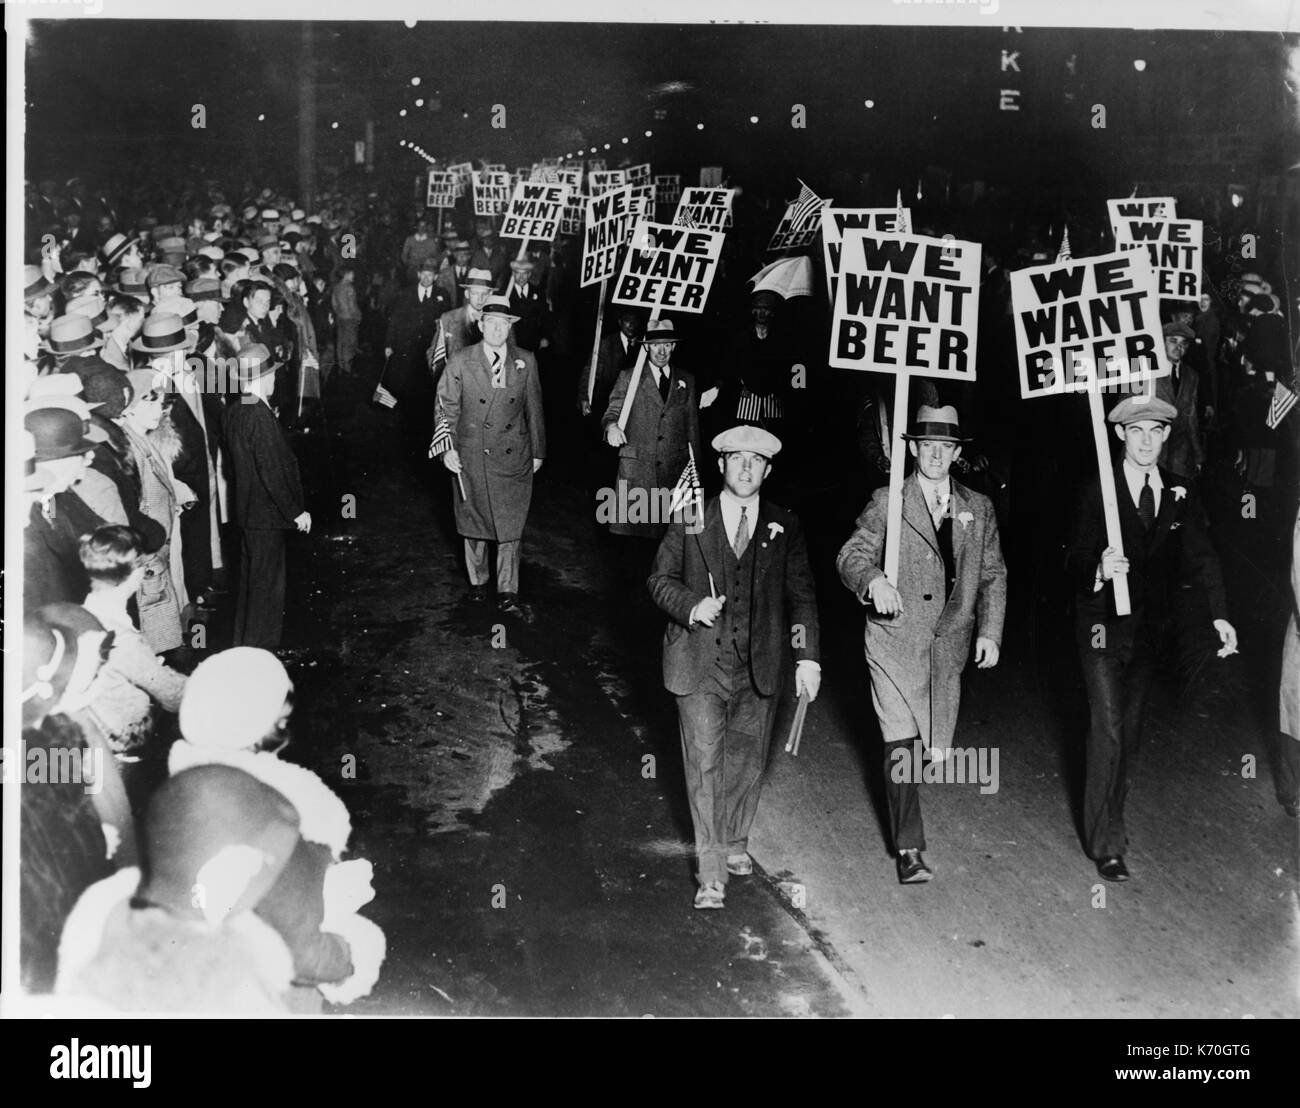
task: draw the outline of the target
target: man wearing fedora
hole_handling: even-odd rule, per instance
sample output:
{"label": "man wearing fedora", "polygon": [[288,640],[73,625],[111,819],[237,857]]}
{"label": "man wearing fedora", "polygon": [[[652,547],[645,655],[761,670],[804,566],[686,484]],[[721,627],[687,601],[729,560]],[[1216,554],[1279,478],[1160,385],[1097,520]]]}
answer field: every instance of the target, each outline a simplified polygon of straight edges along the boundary
{"label": "man wearing fedora", "polygon": [[427,257],[419,264],[417,284],[399,292],[394,302],[384,343],[387,362],[382,382],[399,398],[399,410],[408,439],[407,446],[410,451],[422,453],[432,427],[433,380],[429,370],[428,352],[433,342],[440,318],[452,306],[441,287],[435,282],[436,268],[432,259]]}
{"label": "man wearing fedora", "polygon": [[746,876],[754,870],[747,839],[757,809],[778,698],[789,682],[792,652],[795,691],[815,700],[820,686],[818,609],[799,517],[759,494],[782,443],[767,430],[740,425],[718,435],[712,443],[723,479],[723,491],[704,505],[702,519],[674,518],[659,546],[647,584],[655,604],[670,618],[663,638],[663,673],[665,688],[676,696],[688,796],[694,829],[698,885],[694,908],[722,909],[729,875]]}
{"label": "man wearing fedora", "polygon": [[[642,343],[646,348],[646,357],[625,429],[619,426],[620,416],[631,386],[632,369],[620,372],[601,420],[606,444],[619,450],[618,483],[626,486],[626,496],[620,495],[617,502],[630,504],[643,496],[649,504],[663,500],[681,476],[693,449],[697,464],[701,464],[698,406],[694,375],[671,364],[677,341],[673,320],[656,318],[649,320]],[[616,518],[611,524],[612,534],[658,542],[667,530],[668,520],[655,519],[643,522]]]}
{"label": "man wearing fedora", "polygon": [[[1085,848],[1107,881],[1125,881],[1130,876],[1123,857],[1128,844],[1124,815],[1128,762],[1138,754],[1146,699],[1156,663],[1181,608],[1193,606],[1188,597],[1180,595],[1179,585],[1192,585],[1209,614],[1224,657],[1237,651],[1237,633],[1226,617],[1226,602],[1219,562],[1212,545],[1195,481],[1158,463],[1180,411],[1161,398],[1143,395],[1124,398],[1107,416],[1125,449],[1115,472],[1123,554],[1108,544],[1099,479],[1084,490],[1067,556],[1067,572],[1076,596],[1075,635],[1090,707],[1083,818]],[[1127,616],[1116,615],[1112,582],[1121,575],[1127,579],[1131,610]]]}
{"label": "man wearing fedora", "polygon": [[899,881],[905,885],[929,881],[934,874],[922,856],[926,846],[915,768],[927,754],[931,760],[944,759],[951,748],[960,700],[962,674],[970,657],[972,637],[977,668],[991,668],[999,659],[1006,600],[1006,572],[993,505],[988,498],[963,486],[949,474],[964,444],[955,407],[922,405],[906,438],[917,468],[903,482],[898,581],[891,584],[882,568],[888,511],[888,488],[877,489],[835,562],[841,581],[868,608],[864,639],[874,707],[884,744],[885,793]]}
{"label": "man wearing fedora", "polygon": [[450,357],[437,387],[437,405],[449,428],[453,446],[442,454],[443,463],[463,483],[464,495],[455,492],[456,529],[463,539],[472,600],[487,599],[489,578],[488,541],[497,542],[497,591],[502,612],[526,616],[518,601],[521,539],[531,501],[533,477],[547,455],[541,388],[534,356],[508,340],[514,320],[505,297],[493,296],[484,304],[481,320],[483,341]]}
{"label": "man wearing fedora", "polygon": [[[450,308],[463,306],[467,293],[465,282],[472,268],[488,270],[487,265],[473,266],[473,251],[468,240],[453,237],[448,252],[444,257],[437,272],[437,282],[445,294]],[[494,291],[497,285],[494,278],[489,291]]]}
{"label": "man wearing fedora", "polygon": [[534,263],[527,259],[516,259],[508,263],[511,277],[507,293],[511,312],[520,318],[514,327],[514,337],[517,344],[525,349],[536,353],[550,345],[546,335],[549,313],[546,299],[540,290],[532,284],[530,279],[534,269]]}
{"label": "man wearing fedora", "polygon": [[448,359],[458,352],[476,344],[482,340],[481,315],[493,288],[491,274],[486,269],[470,268],[461,287],[465,298],[463,305],[443,313],[439,320],[437,333],[428,353],[429,366],[436,385]]}
{"label": "man wearing fedora", "polygon": [[291,529],[309,533],[312,521],[305,504],[296,456],[268,403],[278,367],[266,347],[252,343],[238,350],[236,371],[243,396],[226,406],[223,429],[233,474],[233,519],[241,534],[241,559],[233,644],[276,650],[281,642],[285,587],[285,532]]}

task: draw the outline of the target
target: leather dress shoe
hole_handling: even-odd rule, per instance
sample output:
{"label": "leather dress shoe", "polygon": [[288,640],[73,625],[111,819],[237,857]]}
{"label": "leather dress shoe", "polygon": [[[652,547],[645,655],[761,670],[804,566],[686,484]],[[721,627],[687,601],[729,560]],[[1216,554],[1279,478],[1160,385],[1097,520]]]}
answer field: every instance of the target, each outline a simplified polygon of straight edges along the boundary
{"label": "leather dress shoe", "polygon": [[753,874],[753,860],[747,852],[728,856],[725,861],[725,867],[728,873],[735,876],[748,876]]}
{"label": "leather dress shoe", "polygon": [[469,597],[471,601],[479,602],[484,601],[488,598],[489,592],[489,586],[486,584],[473,584],[470,586]]}
{"label": "leather dress shoe", "polygon": [[926,883],[933,878],[933,872],[926,864],[920,851],[916,849],[899,851],[897,862],[897,868],[900,884]]}
{"label": "leather dress shoe", "polygon": [[1115,882],[1123,882],[1128,880],[1130,875],[1121,856],[1106,856],[1097,861],[1097,871],[1105,880]]}

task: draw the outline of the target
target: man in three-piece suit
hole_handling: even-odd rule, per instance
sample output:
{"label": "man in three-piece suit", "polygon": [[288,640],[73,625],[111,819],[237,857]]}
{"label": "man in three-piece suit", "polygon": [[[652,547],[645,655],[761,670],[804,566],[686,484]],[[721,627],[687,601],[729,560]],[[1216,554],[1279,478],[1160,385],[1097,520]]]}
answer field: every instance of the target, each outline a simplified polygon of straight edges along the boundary
{"label": "man in three-piece suit", "polygon": [[[606,443],[619,450],[618,483],[626,486],[627,502],[632,503],[639,489],[651,504],[675,486],[689,459],[688,446],[700,458],[698,404],[693,375],[670,364],[677,340],[672,320],[650,319],[643,341],[648,353],[625,428],[619,426],[620,415],[631,386],[632,370],[621,371],[602,419]],[[659,541],[667,528],[666,520],[634,522],[629,519],[617,519],[610,525],[613,534]]]}
{"label": "man in three-piece suit", "polygon": [[484,306],[481,319],[483,341],[450,357],[437,388],[437,403],[449,426],[454,446],[441,455],[445,466],[462,480],[465,496],[455,495],[456,528],[463,538],[472,600],[486,600],[489,578],[488,541],[497,542],[497,591],[502,612],[523,615],[518,599],[521,539],[531,500],[533,476],[547,455],[541,388],[533,355],[509,342],[510,326],[515,320],[504,297],[490,297]]}
{"label": "man in three-piece suit", "polygon": [[435,262],[427,256],[419,265],[417,284],[401,291],[394,303],[389,320],[385,341],[386,367],[382,382],[397,396],[409,447],[427,442],[432,424],[431,414],[434,388],[427,355],[434,338],[440,318],[451,306],[442,288],[435,283]]}
{"label": "man in three-piece suit", "polygon": [[671,619],[664,634],[663,669],[665,688],[676,696],[688,795],[695,835],[698,887],[693,906],[704,909],[723,908],[727,876],[753,873],[747,838],[757,809],[779,693],[786,687],[793,647],[795,691],[814,700],[820,688],[819,629],[815,591],[799,519],[759,493],[781,443],[772,433],[752,426],[736,426],[713,439],[723,477],[723,491],[704,505],[702,522],[693,512],[672,521],[660,545],[647,583],[654,601]]}
{"label": "man in three-piece suit", "polygon": [[285,532],[291,529],[309,533],[312,522],[305,505],[296,456],[268,403],[278,366],[265,346],[252,344],[242,347],[237,354],[237,376],[243,396],[227,405],[224,415],[224,438],[233,473],[234,521],[241,533],[241,560],[233,645],[274,649],[280,646],[285,594]]}
{"label": "man in three-piece suit", "polygon": [[[1124,399],[1108,416],[1124,446],[1124,456],[1114,472],[1124,553],[1118,553],[1108,543],[1099,480],[1085,489],[1067,556],[1067,570],[1076,592],[1076,638],[1091,710],[1083,814],[1085,846],[1104,879],[1123,882],[1129,875],[1123,856],[1128,843],[1124,820],[1127,761],[1138,753],[1145,703],[1158,655],[1180,607],[1187,603],[1177,586],[1188,582],[1201,590],[1222,647],[1221,657],[1236,651],[1237,635],[1226,617],[1225,597],[1218,559],[1210,540],[1195,481],[1157,464],[1180,412],[1159,397],[1135,396]],[[1116,615],[1112,581],[1122,574],[1128,582],[1131,610],[1127,616]]]}
{"label": "man in three-piece suit", "polygon": [[873,702],[884,742],[885,791],[899,879],[904,885],[928,881],[934,875],[921,854],[926,847],[916,771],[926,753],[932,760],[945,758],[950,751],[959,707],[962,677],[975,638],[976,666],[989,669],[998,662],[1005,613],[1006,576],[995,512],[990,499],[961,485],[949,475],[963,443],[955,407],[921,406],[907,439],[917,469],[904,480],[897,584],[889,582],[881,567],[888,509],[888,488],[877,489],[836,560],[841,581],[865,604],[870,604],[865,627],[865,652],[871,679]]}

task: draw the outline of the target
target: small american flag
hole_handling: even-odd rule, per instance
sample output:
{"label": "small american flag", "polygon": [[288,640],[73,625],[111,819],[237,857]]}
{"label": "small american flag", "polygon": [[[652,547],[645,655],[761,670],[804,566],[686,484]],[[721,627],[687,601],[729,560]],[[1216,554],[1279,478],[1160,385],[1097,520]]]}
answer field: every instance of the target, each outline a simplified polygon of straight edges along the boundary
{"label": "small american flag", "polygon": [[451,449],[454,445],[449,425],[444,413],[439,409],[436,417],[433,436],[429,450],[429,458],[437,458]]}
{"label": "small american flag", "polygon": [[1058,263],[1073,259],[1068,235],[1068,226],[1063,230],[1063,234],[1056,261]]}
{"label": "small american flag", "polygon": [[801,190],[799,196],[792,204],[790,213],[791,219],[791,228],[796,230],[803,227],[817,217],[826,202],[819,197],[800,179]]}
{"label": "small american flag", "polygon": [[429,358],[429,367],[432,374],[436,377],[445,365],[447,361],[446,337],[444,328],[439,324],[435,342],[430,351]]}
{"label": "small american flag", "polygon": [[1275,384],[1274,392],[1266,419],[1266,424],[1270,430],[1276,430],[1295,405],[1300,397],[1280,381]]}
{"label": "small american flag", "polygon": [[688,210],[683,210],[674,218],[674,225],[686,227],[690,229],[700,229],[700,224],[689,214]]}
{"label": "small american flag", "polygon": [[896,223],[895,232],[905,234],[910,233],[910,229],[906,213],[902,202],[901,189],[896,192]]}
{"label": "small american flag", "polygon": [[669,514],[674,514],[689,502],[693,503],[698,514],[702,503],[703,490],[699,479],[692,448],[688,445],[689,456],[688,461],[672,492]]}

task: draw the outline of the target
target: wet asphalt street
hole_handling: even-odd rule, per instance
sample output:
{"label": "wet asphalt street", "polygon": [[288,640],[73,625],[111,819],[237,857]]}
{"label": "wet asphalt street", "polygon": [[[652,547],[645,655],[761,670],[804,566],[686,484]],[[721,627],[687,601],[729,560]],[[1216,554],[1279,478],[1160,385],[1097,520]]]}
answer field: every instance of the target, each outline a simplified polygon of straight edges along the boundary
{"label": "wet asphalt street", "polygon": [[[674,704],[659,682],[659,629],[642,596],[629,599],[616,554],[596,528],[581,488],[580,458],[558,455],[540,472],[525,540],[521,591],[531,617],[523,622],[469,601],[451,516],[450,480],[442,469],[403,456],[396,414],[369,404],[372,382],[354,379],[331,384],[327,428],[296,440],[316,522],[312,535],[291,540],[288,643],[298,693],[292,756],[322,773],[352,809],[355,852],[375,862],[377,898],[367,911],[388,933],[389,957],[376,993],[349,1009],[359,1014],[701,1016],[1297,1016],[1297,829],[1275,803],[1262,737],[1268,652],[1279,610],[1261,574],[1225,559],[1246,655],[1202,674],[1189,692],[1161,685],[1130,798],[1133,882],[1105,887],[1080,849],[1076,825],[1087,709],[1066,635],[1042,633],[1054,617],[1012,571],[1012,598],[1001,666],[968,680],[956,744],[1000,748],[998,791],[944,784],[923,791],[934,883],[900,889],[881,833],[878,750],[860,644],[861,616],[828,567],[837,539],[832,527],[811,536],[823,612],[825,681],[796,760],[776,748],[752,846],[759,872],[730,884],[725,911],[696,912]],[[1256,776],[1241,775],[1245,755],[1257,760]]]}

